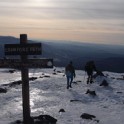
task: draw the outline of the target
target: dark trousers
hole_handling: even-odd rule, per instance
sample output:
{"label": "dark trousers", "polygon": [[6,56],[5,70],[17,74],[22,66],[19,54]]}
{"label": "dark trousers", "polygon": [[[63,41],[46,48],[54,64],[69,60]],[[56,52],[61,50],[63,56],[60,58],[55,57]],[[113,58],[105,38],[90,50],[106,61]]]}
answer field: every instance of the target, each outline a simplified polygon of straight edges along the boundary
{"label": "dark trousers", "polygon": [[93,71],[87,71],[88,78],[87,79],[87,84],[90,83],[94,82],[93,81]]}
{"label": "dark trousers", "polygon": [[73,75],[69,75],[71,76],[66,76],[67,78],[67,90],[70,86],[71,88],[71,86],[73,79]]}

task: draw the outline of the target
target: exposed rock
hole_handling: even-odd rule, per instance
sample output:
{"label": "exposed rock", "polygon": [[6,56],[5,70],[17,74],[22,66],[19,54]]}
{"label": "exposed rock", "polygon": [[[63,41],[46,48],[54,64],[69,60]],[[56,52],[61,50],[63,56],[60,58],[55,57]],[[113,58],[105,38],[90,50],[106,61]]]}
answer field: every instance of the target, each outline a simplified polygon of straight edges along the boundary
{"label": "exposed rock", "polygon": [[82,119],[88,119],[93,120],[91,119],[96,118],[96,116],[90,114],[84,113],[80,116]]}
{"label": "exposed rock", "polygon": [[77,81],[75,82],[83,82],[79,80]]}
{"label": "exposed rock", "polygon": [[0,86],[5,86],[14,87],[14,86],[22,84],[22,81],[20,79],[19,81],[15,81],[8,84],[4,84]]}
{"label": "exposed rock", "polygon": [[0,93],[6,93],[7,91],[7,89],[5,88],[0,88]]}
{"label": "exposed rock", "polygon": [[48,75],[44,75],[44,77],[49,78],[51,77]]}
{"label": "exposed rock", "polygon": [[56,75],[58,74],[55,72],[51,74]]}
{"label": "exposed rock", "polygon": [[54,118],[49,115],[40,115],[36,117],[33,117],[34,121],[34,124],[56,124],[57,120],[57,119]]}
{"label": "exposed rock", "polygon": [[15,81],[10,83],[9,85],[10,87],[14,87],[14,86],[22,84],[22,81],[20,79],[19,81]]}
{"label": "exposed rock", "polygon": [[124,92],[119,91],[116,93],[120,93],[120,94]]}
{"label": "exposed rock", "polygon": [[41,78],[43,78],[43,76],[38,77]]}
{"label": "exposed rock", "polygon": [[117,78],[117,80],[124,80],[124,78]]}
{"label": "exposed rock", "polygon": [[13,73],[17,70],[9,70],[10,73]]}
{"label": "exposed rock", "polygon": [[61,71],[57,71],[57,73],[63,73]]}
{"label": "exposed rock", "polygon": [[109,85],[107,81],[105,80],[104,79],[100,85],[101,86],[108,86]]}
{"label": "exposed rock", "polygon": [[32,81],[36,80],[38,78],[36,77],[30,77],[29,80]]}
{"label": "exposed rock", "polygon": [[60,112],[65,112],[65,110],[63,108],[58,111]]}
{"label": "exposed rock", "polygon": [[94,91],[92,91],[88,89],[86,93],[87,94],[89,94],[93,96],[96,96],[96,92]]}
{"label": "exposed rock", "polygon": [[73,99],[75,100],[70,100],[70,102],[83,102],[81,100]]}

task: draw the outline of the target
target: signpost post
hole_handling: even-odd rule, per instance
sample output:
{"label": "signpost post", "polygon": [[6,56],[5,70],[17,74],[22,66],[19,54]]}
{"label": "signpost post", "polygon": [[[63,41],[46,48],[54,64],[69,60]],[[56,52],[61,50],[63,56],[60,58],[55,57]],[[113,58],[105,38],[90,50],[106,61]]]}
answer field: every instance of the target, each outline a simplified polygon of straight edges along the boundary
{"label": "signpost post", "polygon": [[23,120],[24,124],[29,124],[31,123],[30,114],[30,101],[29,84],[29,72],[28,68],[52,68],[53,66],[53,59],[28,59],[28,55],[40,55],[42,53],[41,50],[41,44],[38,43],[30,44],[27,43],[27,35],[25,34],[21,34],[20,37],[20,44],[5,44],[5,55],[20,55],[20,59],[0,59],[0,68],[9,68],[7,67],[13,68],[17,68],[21,70],[22,84],[22,93],[23,111]]}
{"label": "signpost post", "polygon": [[[29,86],[29,80],[28,69],[29,68],[25,67],[21,69],[22,84],[22,94],[23,108],[23,118],[24,124],[30,124],[31,123],[30,120],[30,101]],[[27,35],[23,34],[21,34],[20,37],[20,44],[24,44],[23,45],[27,44]],[[27,55],[21,55],[21,61],[25,63],[27,60]]]}

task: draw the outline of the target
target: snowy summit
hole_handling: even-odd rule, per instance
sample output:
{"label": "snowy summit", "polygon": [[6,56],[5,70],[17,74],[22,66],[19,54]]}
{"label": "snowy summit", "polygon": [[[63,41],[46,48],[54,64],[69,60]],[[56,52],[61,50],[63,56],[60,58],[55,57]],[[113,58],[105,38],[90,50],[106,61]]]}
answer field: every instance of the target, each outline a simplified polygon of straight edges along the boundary
{"label": "snowy summit", "polygon": [[[57,124],[124,124],[124,84],[123,86],[124,80],[124,73],[114,73],[105,71],[103,72],[105,76],[98,76],[94,79],[94,83],[90,84],[86,84],[87,76],[84,70],[76,70],[76,76],[72,84],[72,88],[67,89],[66,77],[64,75],[64,68],[58,68],[57,66],[56,70],[50,69],[29,69],[29,75],[32,80],[30,80],[30,100],[31,116],[45,115],[49,115],[57,119]],[[21,75],[19,70],[13,71],[9,69],[0,69],[0,80],[1,78],[0,87],[0,92],[1,90],[0,97],[0,124],[13,124],[17,120],[23,120],[22,109],[22,86],[18,81],[21,80]],[[87,115],[88,114],[94,117],[90,119],[85,119],[83,115]],[[101,86],[101,84],[105,79],[109,84],[106,86]],[[95,91],[95,95],[90,94],[89,91]],[[12,84],[12,82],[18,82],[17,84]],[[7,90],[2,93],[2,89]]]}

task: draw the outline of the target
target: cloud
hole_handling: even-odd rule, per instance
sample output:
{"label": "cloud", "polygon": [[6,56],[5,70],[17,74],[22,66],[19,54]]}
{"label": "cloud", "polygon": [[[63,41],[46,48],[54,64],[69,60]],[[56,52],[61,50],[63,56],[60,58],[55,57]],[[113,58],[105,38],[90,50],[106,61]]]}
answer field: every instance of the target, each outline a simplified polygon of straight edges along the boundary
{"label": "cloud", "polygon": [[79,32],[86,32],[90,31],[89,35],[93,33],[91,32],[103,32],[111,34],[111,32],[121,33],[124,32],[124,9],[123,4],[124,6],[124,1],[122,0],[1,0],[0,3],[0,27],[7,28],[23,29],[25,28],[30,30],[34,30],[57,31]]}
{"label": "cloud", "polygon": [[105,1],[99,0],[58,0],[20,0],[4,0],[0,1],[0,11],[2,14],[16,16],[21,16],[21,15],[32,18],[34,17],[43,19],[45,18],[54,19],[52,18],[61,19],[124,19],[124,13],[123,15],[124,10],[124,6],[123,8],[124,3],[123,0],[112,0],[114,1],[108,0],[103,0]]}

